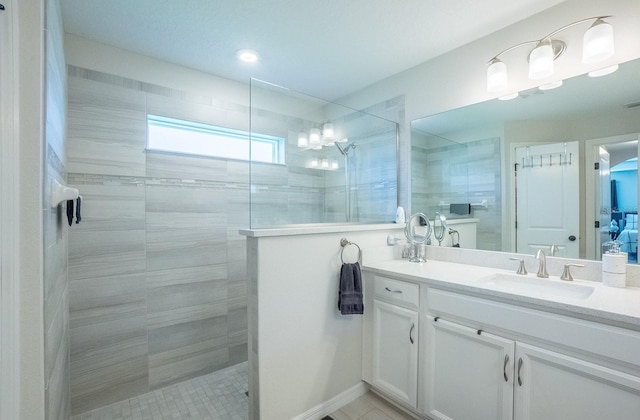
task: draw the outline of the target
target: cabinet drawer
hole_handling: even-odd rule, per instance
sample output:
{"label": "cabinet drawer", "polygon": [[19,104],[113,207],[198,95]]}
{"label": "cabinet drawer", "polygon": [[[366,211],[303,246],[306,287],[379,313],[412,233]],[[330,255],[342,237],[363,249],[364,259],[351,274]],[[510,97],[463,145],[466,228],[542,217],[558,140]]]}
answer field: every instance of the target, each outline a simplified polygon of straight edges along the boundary
{"label": "cabinet drawer", "polygon": [[419,304],[419,286],[416,284],[384,277],[376,276],[374,284],[374,292],[376,296],[385,300],[411,307],[417,309]]}

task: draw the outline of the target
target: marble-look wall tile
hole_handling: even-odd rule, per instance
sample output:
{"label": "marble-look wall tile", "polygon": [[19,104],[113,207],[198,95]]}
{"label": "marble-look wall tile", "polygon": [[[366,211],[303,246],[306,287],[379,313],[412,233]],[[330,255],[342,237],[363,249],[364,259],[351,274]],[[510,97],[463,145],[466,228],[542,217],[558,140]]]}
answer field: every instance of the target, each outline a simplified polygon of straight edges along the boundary
{"label": "marble-look wall tile", "polygon": [[148,388],[148,353],[146,316],[142,315],[74,328],[71,331],[71,369],[73,373],[71,382],[72,404],[72,413],[76,414],[146,392]]}
{"label": "marble-look wall tile", "polygon": [[72,329],[89,326],[101,323],[143,316],[147,314],[146,289],[145,285],[146,277],[143,273],[73,280],[70,286],[70,325]]}
{"label": "marble-look wall tile", "polygon": [[72,281],[85,278],[92,278],[104,276],[111,276],[144,272],[146,267],[145,230],[115,230],[113,231],[76,231],[70,236],[69,251],[69,276]]}
{"label": "marble-look wall tile", "polygon": [[82,173],[139,176],[145,176],[146,119],[145,104],[145,95],[140,92],[71,76],[69,80],[68,125],[68,144],[67,151],[69,172]]}
{"label": "marble-look wall tile", "polygon": [[158,178],[172,178],[194,180],[227,181],[227,161],[223,159],[198,157],[153,151],[147,151],[146,171],[147,177]]}

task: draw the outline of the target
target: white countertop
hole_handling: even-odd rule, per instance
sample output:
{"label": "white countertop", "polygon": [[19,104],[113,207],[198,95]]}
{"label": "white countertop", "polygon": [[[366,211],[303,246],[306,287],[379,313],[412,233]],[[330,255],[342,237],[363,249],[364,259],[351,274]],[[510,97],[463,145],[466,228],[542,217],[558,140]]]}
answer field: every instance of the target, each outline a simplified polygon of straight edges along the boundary
{"label": "white countertop", "polygon": [[[572,284],[593,287],[593,293],[585,298],[577,298],[553,295],[549,293],[538,293],[534,290],[516,292],[482,282],[482,279],[496,273],[515,275],[514,271],[432,260],[422,263],[413,263],[406,260],[392,260],[366,264],[363,269],[377,274],[394,277],[491,299],[509,302],[539,309],[597,321],[633,329],[640,330],[640,288],[627,287],[623,288],[608,287],[599,282],[580,280],[576,279]],[[548,279],[540,279],[531,273],[526,276],[527,280],[549,282],[571,283],[552,276]]]}

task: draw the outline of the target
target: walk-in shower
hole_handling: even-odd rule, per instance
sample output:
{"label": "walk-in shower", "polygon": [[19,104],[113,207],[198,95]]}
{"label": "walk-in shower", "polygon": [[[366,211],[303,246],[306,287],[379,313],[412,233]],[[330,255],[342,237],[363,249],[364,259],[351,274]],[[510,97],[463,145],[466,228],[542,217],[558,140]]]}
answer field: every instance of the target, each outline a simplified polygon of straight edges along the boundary
{"label": "walk-in shower", "polygon": [[335,223],[380,223],[394,221],[397,203],[397,124],[383,118],[312,97],[253,79],[251,85],[251,134],[256,140],[251,143],[252,148],[263,150],[265,146],[260,139],[265,137],[271,139],[272,154],[277,157],[272,163],[252,161],[250,167],[250,197],[251,229],[300,224]]}

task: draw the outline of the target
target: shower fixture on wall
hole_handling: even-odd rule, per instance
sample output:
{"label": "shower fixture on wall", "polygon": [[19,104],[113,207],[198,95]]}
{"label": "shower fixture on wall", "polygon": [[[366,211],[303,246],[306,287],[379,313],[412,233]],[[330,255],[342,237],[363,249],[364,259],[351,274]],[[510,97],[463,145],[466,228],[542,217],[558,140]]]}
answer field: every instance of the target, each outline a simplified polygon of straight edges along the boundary
{"label": "shower fixture on wall", "polygon": [[335,143],[335,145],[339,150],[343,156],[348,156],[349,150],[352,149],[356,149],[357,146],[355,142],[354,143],[348,144],[348,145],[344,147],[339,144],[340,143]]}
{"label": "shower fixture on wall", "polygon": [[[508,89],[508,81],[507,66],[499,57],[508,52],[522,46],[535,44],[535,48],[530,52],[527,59],[529,63],[528,77],[533,80],[545,79],[554,73],[554,61],[563,54],[567,47],[566,42],[552,38],[566,29],[585,22],[593,21],[593,23],[583,35],[583,42],[582,63],[587,64],[598,63],[608,59],[614,55],[614,39],[612,26],[604,20],[612,16],[597,16],[576,21],[558,29],[540,39],[521,43],[508,48],[499,53],[489,60],[487,71],[487,92],[499,92]],[[608,67],[590,72],[589,76],[596,77],[611,73],[617,69],[618,65],[608,66]],[[562,85],[562,80],[545,84],[540,88],[550,89]]]}

